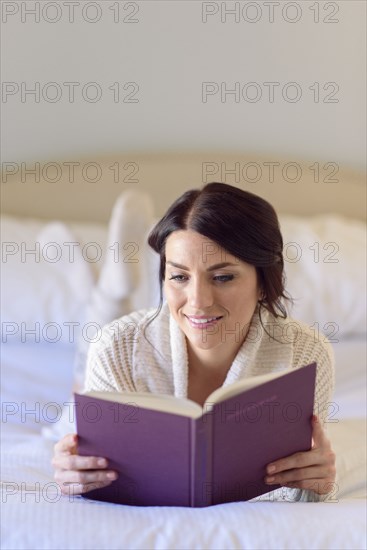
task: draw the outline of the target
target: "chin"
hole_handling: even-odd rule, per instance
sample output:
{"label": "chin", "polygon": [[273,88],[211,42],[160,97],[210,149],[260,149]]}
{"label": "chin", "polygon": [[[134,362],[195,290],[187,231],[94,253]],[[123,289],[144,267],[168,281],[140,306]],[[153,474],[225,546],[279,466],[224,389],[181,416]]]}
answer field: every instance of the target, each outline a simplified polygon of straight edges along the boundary
{"label": "chin", "polygon": [[221,343],[220,340],[211,338],[209,335],[205,336],[206,335],[196,335],[196,337],[193,337],[192,334],[188,334],[187,332],[184,332],[187,339],[191,345],[199,349],[205,350],[209,350],[212,349],[216,347]]}

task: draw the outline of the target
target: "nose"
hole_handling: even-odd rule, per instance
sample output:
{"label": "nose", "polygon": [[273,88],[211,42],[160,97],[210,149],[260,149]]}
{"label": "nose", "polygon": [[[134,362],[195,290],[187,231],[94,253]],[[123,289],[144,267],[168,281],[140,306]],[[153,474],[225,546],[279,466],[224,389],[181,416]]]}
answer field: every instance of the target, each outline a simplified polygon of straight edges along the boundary
{"label": "nose", "polygon": [[204,311],[212,306],[214,302],[214,293],[209,282],[199,277],[193,277],[190,282],[188,286],[188,295],[187,297],[188,303],[193,310],[198,311]]}

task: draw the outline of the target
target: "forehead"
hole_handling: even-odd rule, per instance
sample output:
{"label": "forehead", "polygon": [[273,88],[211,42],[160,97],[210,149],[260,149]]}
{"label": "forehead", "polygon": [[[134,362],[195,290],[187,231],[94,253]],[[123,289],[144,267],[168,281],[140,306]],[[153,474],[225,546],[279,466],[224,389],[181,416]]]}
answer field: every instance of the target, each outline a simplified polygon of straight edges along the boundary
{"label": "forehead", "polygon": [[212,264],[218,262],[231,261],[238,264],[240,261],[216,243],[208,238],[192,230],[182,230],[171,233],[166,242],[166,260],[177,261],[189,258],[195,261]]}

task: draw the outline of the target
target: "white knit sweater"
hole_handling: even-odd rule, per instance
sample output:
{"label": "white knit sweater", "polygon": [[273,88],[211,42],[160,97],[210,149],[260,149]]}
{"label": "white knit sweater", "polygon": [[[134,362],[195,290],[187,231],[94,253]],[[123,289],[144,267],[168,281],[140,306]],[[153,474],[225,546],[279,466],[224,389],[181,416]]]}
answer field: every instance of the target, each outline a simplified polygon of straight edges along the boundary
{"label": "white knit sweater", "polygon": [[[185,336],[174,319],[170,314],[167,303],[164,303],[161,312],[150,324],[146,325],[155,310],[141,310],[122,317],[104,327],[100,338],[89,349],[84,390],[145,392],[171,394],[180,397],[187,397],[188,379],[188,359]],[[246,339],[239,350],[227,374],[223,387],[241,378],[260,375],[290,368],[298,368],[312,362],[317,362],[317,370],[314,412],[324,421],[327,414],[327,404],[331,399],[334,386],[334,358],[332,348],[325,336],[316,334],[306,325],[291,319],[275,318],[262,307],[261,317],[265,332],[261,324],[258,309],[254,313]],[[292,500],[321,500],[313,491],[288,490],[293,494]],[[266,333],[274,336],[276,340]]]}

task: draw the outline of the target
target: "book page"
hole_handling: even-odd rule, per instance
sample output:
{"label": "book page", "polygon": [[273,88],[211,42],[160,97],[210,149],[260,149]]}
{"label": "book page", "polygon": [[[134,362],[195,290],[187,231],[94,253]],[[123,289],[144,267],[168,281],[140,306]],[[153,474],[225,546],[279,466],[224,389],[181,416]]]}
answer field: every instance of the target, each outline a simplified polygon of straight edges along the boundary
{"label": "book page", "polygon": [[153,410],[186,416],[192,418],[198,418],[212,409],[214,405],[241,393],[266,383],[272,380],[286,375],[296,370],[292,368],[273,373],[245,378],[227,386],[221,387],[210,394],[202,407],[197,403],[189,399],[179,398],[172,395],[162,394],[157,394],[146,392],[112,392],[94,391],[86,392],[83,394],[93,397],[123,404],[127,404],[148,409]]}
{"label": "book page", "polygon": [[215,404],[230,398],[245,391],[280,377],[284,376],[295,369],[287,369],[282,371],[242,379],[234,383],[224,387],[220,387],[209,395],[204,404],[203,408],[206,412],[211,410]]}
{"label": "book page", "polygon": [[182,399],[171,395],[161,394],[155,394],[147,392],[114,392],[90,391],[83,394],[88,396],[123,404],[128,404],[153,410],[186,416],[193,418],[199,418],[203,412],[202,407],[193,401],[188,399]]}

